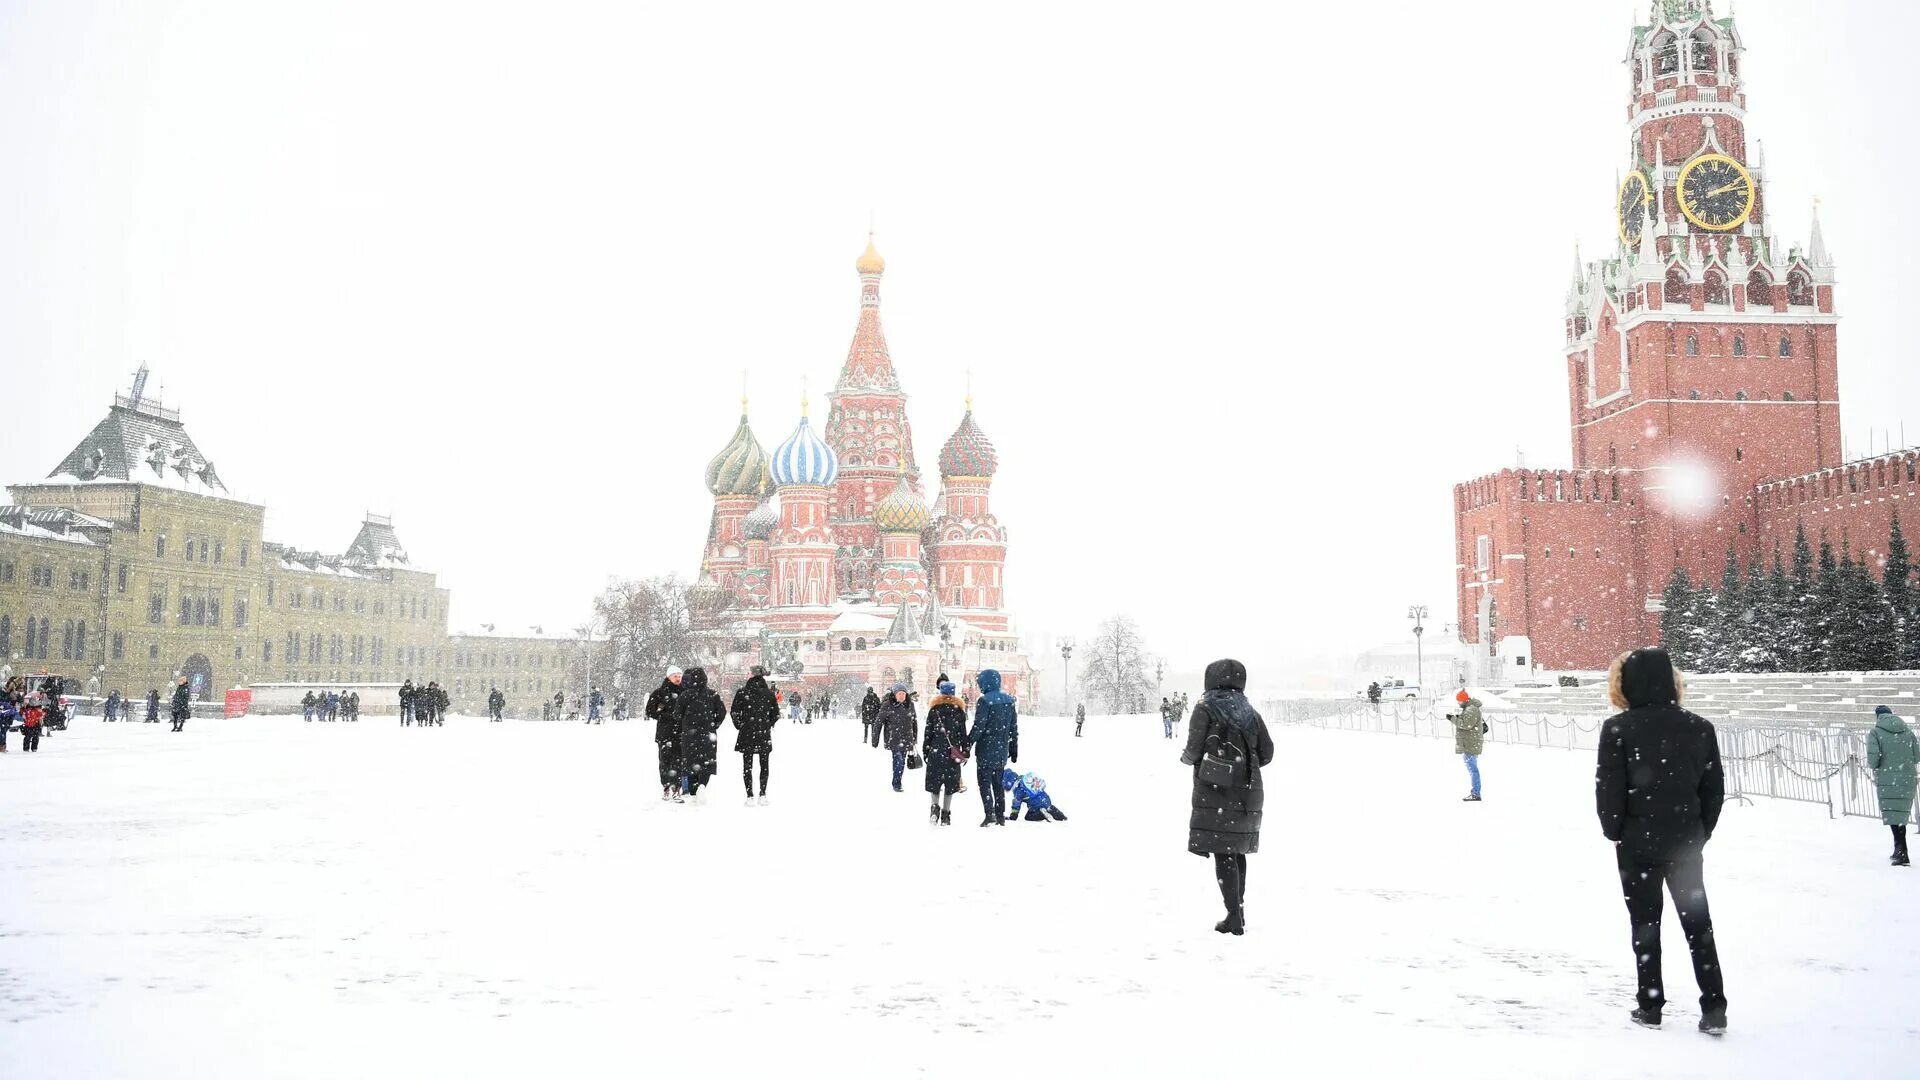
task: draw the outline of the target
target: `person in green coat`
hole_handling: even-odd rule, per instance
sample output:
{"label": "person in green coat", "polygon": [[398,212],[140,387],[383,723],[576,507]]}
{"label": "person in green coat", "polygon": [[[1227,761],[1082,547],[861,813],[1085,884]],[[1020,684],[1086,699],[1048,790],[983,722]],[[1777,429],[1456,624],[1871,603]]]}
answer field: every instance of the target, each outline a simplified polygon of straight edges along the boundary
{"label": "person in green coat", "polygon": [[1455,698],[1461,709],[1447,717],[1453,725],[1455,734],[1455,753],[1462,755],[1471,779],[1471,792],[1462,801],[1481,802],[1481,777],[1477,762],[1484,748],[1485,725],[1481,702],[1471,696],[1467,690],[1461,689]]}
{"label": "person in green coat", "polygon": [[1906,826],[1912,815],[1916,788],[1916,764],[1920,762],[1915,735],[1887,705],[1876,707],[1876,723],[1867,741],[1867,763],[1874,771],[1883,822],[1891,828],[1895,846],[1891,861],[1894,866],[1910,866]]}

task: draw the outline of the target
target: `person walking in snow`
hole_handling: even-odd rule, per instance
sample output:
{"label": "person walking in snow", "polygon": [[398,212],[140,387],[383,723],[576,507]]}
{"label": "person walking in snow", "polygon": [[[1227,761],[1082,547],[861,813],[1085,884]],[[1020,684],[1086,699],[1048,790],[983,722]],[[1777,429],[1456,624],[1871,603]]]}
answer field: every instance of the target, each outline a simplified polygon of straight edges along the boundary
{"label": "person walking in snow", "polygon": [[728,715],[726,706],[717,693],[708,687],[706,673],[702,667],[693,667],[685,673],[680,694],[675,706],[679,746],[683,757],[689,795],[704,805],[704,790],[714,774],[717,764],[717,731]]}
{"label": "person walking in snow", "polygon": [[732,722],[738,732],[734,750],[742,755],[742,769],[747,805],[755,805],[756,799],[752,775],[754,759],[758,755],[760,777],[757,803],[767,805],[767,789],[772,746],[771,733],[779,718],[779,706],[766,680],[767,670],[758,664],[751,669],[751,677],[736,690],[730,710]]}
{"label": "person walking in snow", "polygon": [[881,709],[881,701],[874,688],[868,685],[861,706],[861,713],[863,725],[862,743],[878,747],[879,716]]}
{"label": "person walking in snow", "polygon": [[1008,763],[1018,761],[1018,715],[1016,699],[1002,691],[1002,677],[996,669],[984,669],[976,675],[976,683],[981,694],[975,706],[974,721],[969,733],[976,771],[976,782],[985,811],[981,826],[1005,824],[1006,793],[1000,783],[1001,775]]}
{"label": "person walking in snow", "polygon": [[26,696],[24,705],[20,710],[22,728],[21,749],[22,753],[37,753],[48,709],[46,694],[36,690]]}
{"label": "person walking in snow", "polygon": [[604,695],[597,685],[590,687],[587,722],[595,724],[602,723],[602,711],[604,707]]}
{"label": "person walking in snow", "polygon": [[1467,690],[1461,689],[1455,697],[1460,711],[1446,715],[1455,730],[1455,753],[1463,757],[1471,782],[1471,792],[1461,801],[1482,802],[1482,785],[1478,762],[1484,747],[1484,736],[1487,729],[1481,702],[1471,696]]}
{"label": "person walking in snow", "polygon": [[678,742],[677,702],[681,692],[683,673],[678,666],[670,666],[660,686],[650,693],[644,709],[645,715],[656,722],[654,738],[656,744],[659,776],[663,789],[662,800],[680,801],[685,791],[685,778]]}
{"label": "person walking in snow", "polygon": [[931,702],[927,716],[922,751],[926,775],[925,786],[931,797],[929,812],[929,825],[951,826],[951,805],[953,796],[960,790],[964,767],[969,755],[966,705],[955,694],[955,685],[943,677],[937,684],[938,695]]}
{"label": "person walking in snow", "polygon": [[7,753],[7,735],[12,728],[21,721],[21,696],[9,689],[6,693],[0,693],[0,754]]}
{"label": "person walking in snow", "polygon": [[304,721],[313,722],[317,699],[313,691],[308,690],[301,700]]}
{"label": "person walking in snow", "polygon": [[1248,870],[1247,856],[1258,851],[1264,803],[1262,769],[1273,761],[1275,749],[1264,720],[1243,695],[1247,680],[1246,666],[1235,660],[1221,659],[1209,664],[1205,672],[1203,700],[1193,708],[1181,762],[1193,768],[1188,851],[1212,859],[1228,918],[1215,925],[1216,932],[1241,936],[1245,929],[1245,894]]}
{"label": "person walking in snow", "polygon": [[404,727],[412,724],[414,716],[414,689],[411,679],[407,678],[398,690],[398,700],[400,715],[400,725]]}
{"label": "person walking in snow", "polygon": [[891,786],[893,791],[901,793],[907,756],[918,740],[918,725],[914,706],[909,697],[908,685],[904,682],[896,682],[882,705],[879,715],[880,740],[891,753]]}
{"label": "person walking in snow", "polygon": [[181,677],[176,685],[171,702],[170,713],[173,732],[181,732],[191,713],[190,691],[187,677]]}
{"label": "person walking in snow", "polygon": [[1609,672],[1609,700],[1619,712],[1603,724],[1596,771],[1596,808],[1604,836],[1614,843],[1623,896],[1629,912],[1638,976],[1638,1003],[1630,1018],[1643,1027],[1659,1027],[1665,1001],[1661,962],[1662,886],[1670,891],[1692,954],[1701,1007],[1700,1031],[1715,1036],[1725,1033],[1727,1004],[1704,881],[1703,852],[1717,825],[1724,799],[1724,781],[1714,725],[1682,707],[1682,679],[1664,648],[1634,650],[1616,659]]}
{"label": "person walking in snow", "polygon": [[1078,738],[1082,736],[1082,730],[1084,726],[1086,715],[1084,702],[1076,706],[1074,733],[1074,737]]}
{"label": "person walking in snow", "polygon": [[504,696],[495,685],[490,690],[487,701],[490,722],[502,722],[505,702]]}
{"label": "person walking in snow", "polygon": [[349,721],[358,723],[360,717],[360,696],[356,690],[349,693],[346,698],[346,707]]}
{"label": "person walking in snow", "polygon": [[160,705],[160,696],[157,688],[151,688],[147,697],[146,717],[144,723],[158,723],[158,717]]}
{"label": "person walking in snow", "polygon": [[1915,736],[1902,719],[1887,706],[1881,705],[1875,709],[1875,726],[1869,735],[1867,745],[1867,765],[1873,769],[1882,819],[1892,830],[1894,842],[1891,864],[1900,867],[1910,866],[1907,842],[1907,824],[1912,818],[1916,789],[1916,764],[1920,759]]}

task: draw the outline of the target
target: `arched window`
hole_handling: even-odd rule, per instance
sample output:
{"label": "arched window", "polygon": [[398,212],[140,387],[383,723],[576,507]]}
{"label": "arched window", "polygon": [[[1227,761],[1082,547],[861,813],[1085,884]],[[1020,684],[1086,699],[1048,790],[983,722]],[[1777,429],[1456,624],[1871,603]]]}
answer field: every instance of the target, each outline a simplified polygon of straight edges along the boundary
{"label": "arched window", "polygon": [[1771,279],[1765,270],[1757,268],[1750,273],[1747,288],[1747,303],[1749,308],[1773,306],[1772,285]]}
{"label": "arched window", "polygon": [[1726,275],[1717,269],[1707,271],[1704,280],[1705,292],[1704,303],[1711,305],[1731,305],[1731,297]]}
{"label": "arched window", "polygon": [[1815,301],[1813,284],[1810,276],[1802,269],[1796,269],[1789,274],[1787,288],[1789,305],[1811,306]]}
{"label": "arched window", "polygon": [[1687,356],[1695,356],[1699,355],[1699,342],[1697,333],[1689,333],[1685,342],[1685,352]]}
{"label": "arched window", "polygon": [[852,651],[852,643],[850,638],[842,638],[840,642],[840,651],[844,652],[848,652]]}
{"label": "arched window", "polygon": [[1684,268],[1678,265],[1669,268],[1665,281],[1664,296],[1667,303],[1676,305],[1690,303],[1690,281]]}
{"label": "arched window", "polygon": [[1692,41],[1692,56],[1691,69],[1696,72],[1714,72],[1718,70],[1716,45],[1710,33],[1702,29]]}
{"label": "arched window", "polygon": [[1791,340],[1789,335],[1783,333],[1779,340],[1778,355],[1784,358],[1791,357],[1793,353]]}
{"label": "arched window", "polygon": [[867,640],[863,637],[855,638],[855,645],[856,651],[866,651],[868,644]]}
{"label": "arched window", "polygon": [[1745,339],[1743,334],[1737,333],[1734,337],[1732,344],[1732,355],[1737,358],[1747,356]]}
{"label": "arched window", "polygon": [[1655,44],[1655,76],[1671,75],[1678,73],[1679,57],[1677,38],[1669,37]]}

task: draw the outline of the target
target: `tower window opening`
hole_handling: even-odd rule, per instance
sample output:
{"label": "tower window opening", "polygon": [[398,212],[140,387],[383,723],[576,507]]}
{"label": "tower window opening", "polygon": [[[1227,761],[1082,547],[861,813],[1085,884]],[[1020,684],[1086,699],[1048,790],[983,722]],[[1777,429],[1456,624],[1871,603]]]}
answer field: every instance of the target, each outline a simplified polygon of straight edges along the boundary
{"label": "tower window opening", "polygon": [[1795,396],[1792,391],[1782,391],[1782,402],[1792,402],[1796,400]]}
{"label": "tower window opening", "polygon": [[1685,352],[1687,356],[1695,356],[1699,355],[1699,340],[1697,334],[1690,333],[1686,338],[1685,347]]}
{"label": "tower window opening", "polygon": [[1737,390],[1735,397],[1735,401],[1744,401],[1748,400],[1748,396],[1745,390]]}
{"label": "tower window opening", "polygon": [[1702,396],[1701,391],[1697,389],[1689,390],[1689,400],[1701,400]]}
{"label": "tower window opening", "polygon": [[1732,346],[1732,355],[1737,358],[1747,356],[1745,339],[1743,334],[1736,334],[1733,339]]}
{"label": "tower window opening", "polygon": [[1737,462],[1743,460],[1743,448],[1736,448],[1735,455],[1735,459]]}
{"label": "tower window opening", "polygon": [[1789,274],[1787,288],[1789,305],[1810,306],[1814,304],[1814,292],[1811,277],[1803,269],[1797,269]]}
{"label": "tower window opening", "polygon": [[1692,41],[1692,61],[1691,66],[1693,71],[1710,73],[1718,70],[1716,46],[1710,35],[1704,31]]}
{"label": "tower window opening", "polygon": [[1790,336],[1786,334],[1782,334],[1779,341],[1778,355],[1783,358],[1793,357],[1793,352]]}
{"label": "tower window opening", "polygon": [[1749,308],[1773,306],[1772,282],[1764,270],[1756,269],[1750,274],[1747,286],[1747,301]]}
{"label": "tower window opening", "polygon": [[1660,76],[1677,74],[1679,65],[1678,39],[1668,38],[1656,45],[1655,62],[1655,75]]}
{"label": "tower window opening", "polygon": [[1684,268],[1677,265],[1669,269],[1665,282],[1664,295],[1666,302],[1673,304],[1683,304],[1689,302],[1690,281]]}
{"label": "tower window opening", "polygon": [[1704,276],[1705,292],[1704,303],[1711,305],[1731,305],[1731,296],[1726,276],[1718,270],[1711,270]]}

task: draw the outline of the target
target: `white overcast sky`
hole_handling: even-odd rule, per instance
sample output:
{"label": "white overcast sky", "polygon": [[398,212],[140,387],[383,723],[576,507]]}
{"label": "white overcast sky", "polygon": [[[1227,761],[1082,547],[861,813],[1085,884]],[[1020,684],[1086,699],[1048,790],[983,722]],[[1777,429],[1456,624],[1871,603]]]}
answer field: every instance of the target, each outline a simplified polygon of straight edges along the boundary
{"label": "white overcast sky", "polygon": [[[1560,317],[1576,240],[1590,256],[1609,250],[1613,180],[1626,154],[1624,50],[1635,3],[1373,1],[1350,4],[766,4],[90,3],[0,3],[0,371],[8,407],[0,479],[44,476],[144,361],[236,493],[269,506],[269,539],[340,551],[366,509],[391,512],[410,552],[453,590],[455,624],[572,626],[607,576],[695,571],[710,505],[700,473],[734,427],[741,370],[750,372],[756,432],[770,449],[794,424],[803,375],[821,396],[844,358],[858,309],[854,260],[871,217],[889,265],[882,311],[925,461],[956,424],[970,367],[980,422],[1003,452],[994,505],[1012,534],[1008,598],[1027,632],[1087,634],[1102,615],[1128,610],[1181,671],[1226,652],[1263,665],[1404,639],[1409,602],[1452,617],[1451,485],[1513,462],[1567,463]],[[1767,143],[1775,221],[1797,240],[1817,194],[1841,279],[1843,416],[1854,445],[1909,418],[1920,442],[1920,374],[1900,325],[1917,289],[1913,67],[1920,6],[1904,0],[1741,0],[1753,132]]]}

